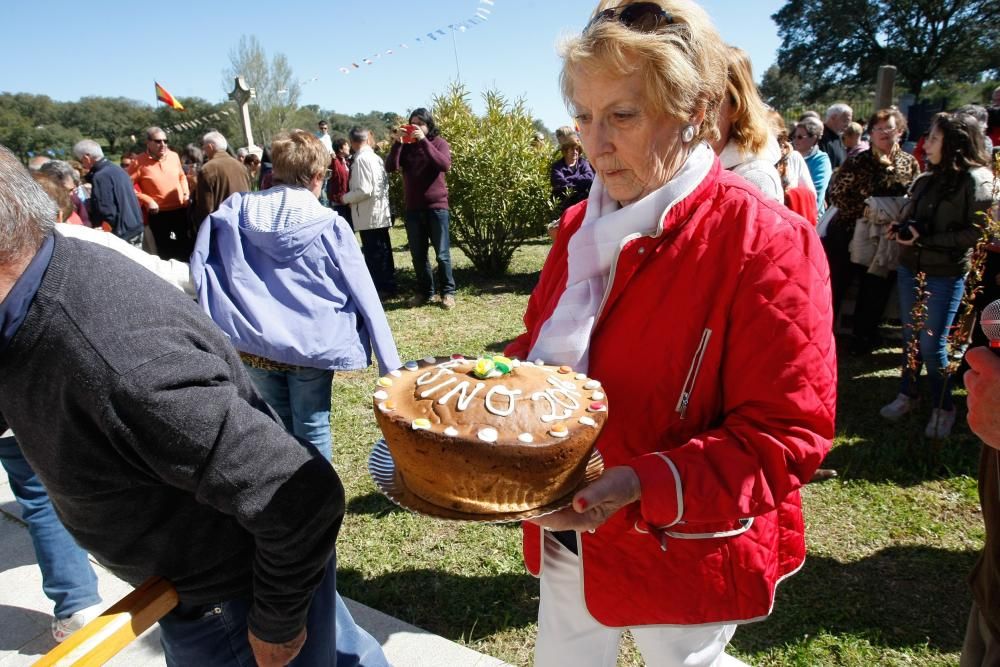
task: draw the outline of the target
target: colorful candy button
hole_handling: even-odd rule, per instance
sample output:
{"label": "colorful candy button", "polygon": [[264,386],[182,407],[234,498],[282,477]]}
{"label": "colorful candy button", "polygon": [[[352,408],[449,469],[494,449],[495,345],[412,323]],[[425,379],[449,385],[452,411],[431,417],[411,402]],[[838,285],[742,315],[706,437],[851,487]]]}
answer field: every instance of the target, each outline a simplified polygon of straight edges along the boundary
{"label": "colorful candy button", "polygon": [[568,366],[564,365],[558,368],[558,372],[561,374],[568,374],[572,372],[572,368]]}
{"label": "colorful candy button", "polygon": [[556,423],[551,426],[549,433],[552,437],[564,438],[569,435],[569,431],[565,424],[561,423]]}
{"label": "colorful candy button", "polygon": [[487,427],[480,430],[477,435],[481,441],[492,443],[496,442],[498,438],[498,433],[495,429]]}
{"label": "colorful candy button", "polygon": [[424,363],[432,364],[436,362],[436,357],[430,356],[423,358]]}
{"label": "colorful candy button", "polygon": [[451,357],[452,360],[463,360],[465,359],[464,355],[460,354],[452,354]]}
{"label": "colorful candy button", "polygon": [[535,359],[533,363],[537,366],[542,366],[544,365],[544,361],[541,359]]}
{"label": "colorful candy button", "polygon": [[579,381],[586,380],[587,378],[588,377],[584,374],[582,373],[578,373],[575,375],[575,379]]}
{"label": "colorful candy button", "polygon": [[393,385],[393,381],[387,377],[380,377],[377,382],[378,385],[382,387],[390,387]]}
{"label": "colorful candy button", "polygon": [[444,434],[450,437],[454,437],[458,435],[458,431],[454,427],[450,426],[444,430]]}
{"label": "colorful candy button", "polygon": [[607,408],[605,404],[596,400],[595,402],[592,402],[588,408],[588,411],[593,412],[603,412],[607,410]]}
{"label": "colorful candy button", "polygon": [[605,399],[605,394],[599,391],[595,391],[591,396],[591,399],[595,401],[601,401]]}
{"label": "colorful candy button", "polygon": [[419,364],[415,361],[409,361],[404,364],[404,368],[409,371],[414,371],[419,369]]}
{"label": "colorful candy button", "polygon": [[518,437],[519,441],[526,443],[531,443],[535,440],[531,433],[523,432]]}
{"label": "colorful candy button", "polygon": [[592,427],[596,426],[596,422],[592,418],[584,416],[579,419],[579,423],[583,424],[583,425]]}
{"label": "colorful candy button", "polygon": [[592,390],[597,389],[601,387],[601,383],[596,380],[590,380],[584,384],[584,388],[588,390]]}
{"label": "colorful candy button", "polygon": [[431,423],[428,419],[424,418],[418,418],[413,420],[412,425],[413,430],[429,430],[431,427]]}
{"label": "colorful candy button", "polygon": [[387,399],[389,395],[385,391],[380,389],[373,394],[374,398],[381,401]]}
{"label": "colorful candy button", "polygon": [[391,375],[396,378],[401,377],[402,373],[398,370],[394,370],[390,371],[390,375]]}

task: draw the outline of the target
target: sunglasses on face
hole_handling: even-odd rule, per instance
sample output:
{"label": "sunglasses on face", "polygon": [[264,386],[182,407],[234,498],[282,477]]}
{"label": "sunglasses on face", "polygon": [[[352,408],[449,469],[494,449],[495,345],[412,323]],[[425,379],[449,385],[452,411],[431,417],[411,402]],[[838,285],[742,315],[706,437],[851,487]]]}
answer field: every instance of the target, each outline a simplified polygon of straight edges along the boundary
{"label": "sunglasses on face", "polygon": [[152,143],[161,144],[167,144],[169,140],[165,139],[152,139],[150,140]]}
{"label": "sunglasses on face", "polygon": [[596,25],[606,21],[615,21],[632,30],[645,33],[653,32],[662,26],[673,24],[674,18],[655,2],[640,2],[631,4],[623,5],[603,10],[593,17],[582,32],[585,34]]}

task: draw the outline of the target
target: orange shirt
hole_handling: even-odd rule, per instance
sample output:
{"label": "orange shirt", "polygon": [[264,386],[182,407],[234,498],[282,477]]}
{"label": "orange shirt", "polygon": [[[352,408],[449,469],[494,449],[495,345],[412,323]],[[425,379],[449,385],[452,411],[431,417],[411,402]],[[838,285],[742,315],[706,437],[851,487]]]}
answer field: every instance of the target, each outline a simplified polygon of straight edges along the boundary
{"label": "orange shirt", "polygon": [[137,195],[144,208],[148,208],[149,204],[154,203],[158,206],[160,211],[168,211],[187,206],[189,199],[189,186],[178,155],[169,149],[162,160],[155,159],[145,152],[135,157],[129,169],[129,174],[136,188]]}

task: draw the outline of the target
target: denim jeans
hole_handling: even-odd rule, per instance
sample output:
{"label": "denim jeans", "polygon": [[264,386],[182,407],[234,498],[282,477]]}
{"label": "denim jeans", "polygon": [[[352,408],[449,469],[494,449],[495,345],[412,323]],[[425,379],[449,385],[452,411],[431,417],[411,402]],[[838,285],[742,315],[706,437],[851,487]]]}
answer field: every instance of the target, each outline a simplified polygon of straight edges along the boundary
{"label": "denim jeans", "polygon": [[927,302],[925,323],[919,334],[920,354],[916,371],[910,372],[905,352],[913,333],[913,320],[912,309],[916,299],[916,278],[914,273],[901,265],[897,271],[900,302],[900,315],[903,326],[904,357],[900,393],[913,397],[917,394],[915,378],[919,377],[921,364],[926,367],[931,389],[933,408],[953,409],[953,401],[948,381],[941,371],[949,365],[947,339],[956,316],[964,290],[964,276],[950,277],[926,277]]}
{"label": "denim jeans", "polygon": [[0,462],[7,473],[13,493],[22,510],[23,519],[27,523],[41,573],[44,594],[54,603],[55,618],[67,618],[76,612],[100,603],[96,576],[84,550],[79,547],[63,526],[56,514],[44,487],[24,457],[14,437],[0,438]]}
{"label": "denim jeans", "polygon": [[289,371],[265,370],[246,366],[249,375],[259,393],[280,417],[287,431],[311,444],[328,460],[332,460],[332,440],[330,424],[330,412],[334,371],[304,367]]}
{"label": "denim jeans", "polygon": [[442,295],[453,295],[456,289],[452,271],[450,255],[449,215],[448,209],[424,209],[407,211],[405,215],[405,224],[412,262],[416,274],[419,294],[429,297],[436,295],[435,279],[430,264],[428,246],[433,246],[437,262],[437,283]]}
{"label": "denim jeans", "polygon": [[[252,667],[256,665],[248,639],[247,615],[251,604],[249,599],[241,598],[204,605],[181,604],[160,620],[161,640],[167,665],[171,667],[186,667],[198,665],[217,667]],[[336,590],[335,556],[327,565],[326,573],[310,604],[306,626],[307,638],[298,656],[289,664],[297,667],[388,667],[388,663],[378,642],[356,623]]]}

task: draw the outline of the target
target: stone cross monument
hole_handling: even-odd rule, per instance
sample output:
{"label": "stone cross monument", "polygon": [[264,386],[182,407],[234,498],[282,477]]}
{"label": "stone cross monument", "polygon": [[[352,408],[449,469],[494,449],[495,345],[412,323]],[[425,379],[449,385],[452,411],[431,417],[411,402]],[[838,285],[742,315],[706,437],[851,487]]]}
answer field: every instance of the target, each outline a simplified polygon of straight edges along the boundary
{"label": "stone cross monument", "polygon": [[249,100],[255,97],[255,89],[248,87],[245,82],[242,76],[235,77],[235,87],[227,97],[237,103],[240,111],[239,117],[247,147],[254,146],[249,110]]}

